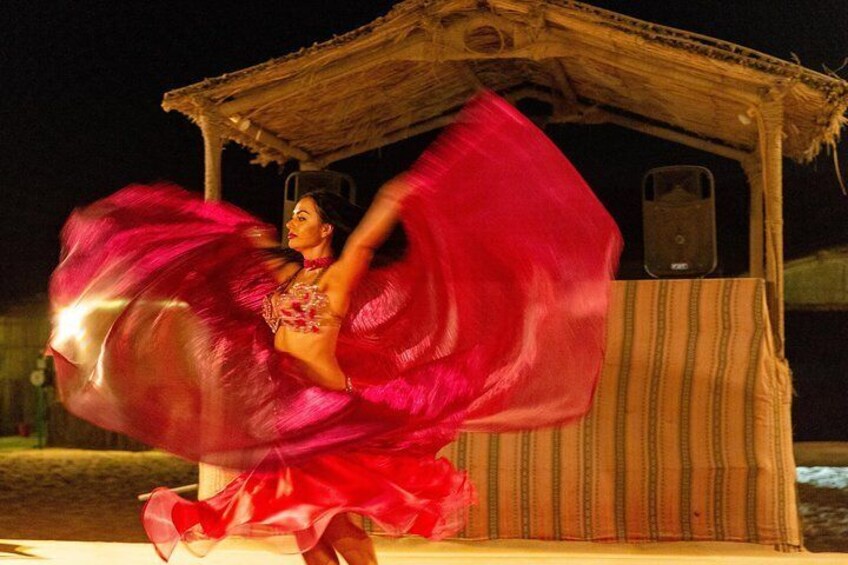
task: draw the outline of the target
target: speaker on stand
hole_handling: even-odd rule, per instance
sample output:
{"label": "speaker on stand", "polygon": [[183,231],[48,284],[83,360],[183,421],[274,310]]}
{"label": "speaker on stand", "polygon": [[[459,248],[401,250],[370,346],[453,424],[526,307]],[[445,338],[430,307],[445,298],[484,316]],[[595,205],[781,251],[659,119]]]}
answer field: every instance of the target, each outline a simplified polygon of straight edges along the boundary
{"label": "speaker on stand", "polygon": [[643,176],[642,189],[642,202],[644,237],[644,269],[653,278],[702,277],[714,272],[717,264],[714,189],[714,177],[707,168],[699,166],[671,166],[651,169]]}
{"label": "speaker on stand", "polygon": [[298,200],[313,190],[325,190],[337,193],[352,203],[356,204],[356,186],[351,176],[340,172],[325,170],[318,171],[297,171],[289,174],[285,181],[285,198],[281,232],[283,241],[287,241],[288,232],[286,225],[292,214]]}

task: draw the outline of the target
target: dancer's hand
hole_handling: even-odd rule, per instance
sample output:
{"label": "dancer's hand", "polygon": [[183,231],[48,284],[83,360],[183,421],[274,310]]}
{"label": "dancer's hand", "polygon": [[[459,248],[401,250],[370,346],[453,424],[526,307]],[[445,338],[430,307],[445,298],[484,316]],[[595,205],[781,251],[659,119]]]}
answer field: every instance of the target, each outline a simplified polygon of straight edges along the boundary
{"label": "dancer's hand", "polygon": [[274,231],[270,229],[255,226],[244,230],[243,235],[256,247],[260,249],[275,248],[280,248],[280,243],[274,237]]}
{"label": "dancer's hand", "polygon": [[411,189],[410,179],[407,173],[402,173],[383,184],[376,196],[383,199],[399,206]]}

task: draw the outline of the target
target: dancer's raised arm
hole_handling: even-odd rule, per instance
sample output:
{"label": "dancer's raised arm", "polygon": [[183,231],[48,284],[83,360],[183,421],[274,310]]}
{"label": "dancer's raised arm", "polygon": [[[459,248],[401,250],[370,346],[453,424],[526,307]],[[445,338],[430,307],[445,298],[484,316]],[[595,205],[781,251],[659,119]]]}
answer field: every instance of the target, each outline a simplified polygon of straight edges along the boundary
{"label": "dancer's raised arm", "polygon": [[397,222],[401,203],[409,189],[409,182],[401,175],[390,180],[381,187],[361,221],[348,238],[341,255],[336,263],[334,276],[342,285],[353,288],[369,267],[376,249],[388,238]]}

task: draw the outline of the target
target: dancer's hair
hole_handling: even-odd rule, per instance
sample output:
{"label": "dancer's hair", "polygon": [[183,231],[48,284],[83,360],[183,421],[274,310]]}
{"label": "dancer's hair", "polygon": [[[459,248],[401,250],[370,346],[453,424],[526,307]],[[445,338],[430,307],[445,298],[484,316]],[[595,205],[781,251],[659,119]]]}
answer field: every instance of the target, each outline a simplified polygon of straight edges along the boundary
{"label": "dancer's hair", "polygon": [[337,193],[325,190],[316,190],[303,195],[302,198],[311,198],[315,203],[321,222],[328,223],[333,226],[331,245],[334,256],[338,258],[341,254],[349,236],[364,216],[365,210],[349,201]]}
{"label": "dancer's hair", "polygon": [[[335,192],[320,189],[304,194],[301,198],[309,197],[315,202],[318,214],[322,222],[331,224],[333,228],[331,247],[334,256],[338,258],[341,254],[349,237],[364,216],[365,209],[352,203]],[[372,263],[372,267],[379,267],[387,265],[401,258],[406,251],[407,241],[402,227],[399,223],[384,243],[376,250]],[[293,249],[280,249],[280,255],[287,260],[302,262],[302,256]]]}

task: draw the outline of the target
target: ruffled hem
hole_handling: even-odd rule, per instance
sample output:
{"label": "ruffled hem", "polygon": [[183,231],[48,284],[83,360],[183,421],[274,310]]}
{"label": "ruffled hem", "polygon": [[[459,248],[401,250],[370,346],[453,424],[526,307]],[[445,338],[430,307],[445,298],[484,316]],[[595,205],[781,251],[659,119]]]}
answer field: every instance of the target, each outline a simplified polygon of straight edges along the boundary
{"label": "ruffled hem", "polygon": [[422,456],[404,456],[357,452],[316,457],[303,465],[281,469],[278,473],[248,472],[238,476],[216,495],[203,501],[189,501],[165,488],[156,489],[142,511],[142,521],[146,532],[160,557],[167,562],[180,540],[192,554],[203,556],[227,536],[241,536],[264,539],[281,553],[302,553],[315,547],[333,518],[339,514],[349,512],[366,516],[387,535],[415,534],[435,541],[457,533],[465,523],[469,506],[477,502],[476,492],[465,471],[457,471],[447,459]]}

